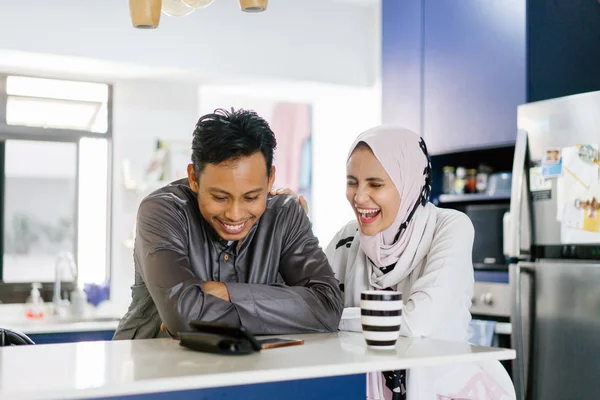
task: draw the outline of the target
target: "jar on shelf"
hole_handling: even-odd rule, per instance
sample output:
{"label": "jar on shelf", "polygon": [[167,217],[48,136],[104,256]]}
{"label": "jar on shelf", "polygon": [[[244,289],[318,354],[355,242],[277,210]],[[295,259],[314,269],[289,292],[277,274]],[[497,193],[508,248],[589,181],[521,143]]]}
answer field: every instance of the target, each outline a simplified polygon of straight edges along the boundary
{"label": "jar on shelf", "polygon": [[478,193],[485,193],[487,189],[487,187],[489,175],[492,171],[492,169],[488,166],[484,164],[480,164],[478,168],[477,174],[477,178],[476,189]]}
{"label": "jar on shelf", "polygon": [[454,187],[455,187],[454,192],[459,195],[464,194],[465,190],[465,186],[466,170],[464,167],[458,167],[456,170],[455,184]]}
{"label": "jar on shelf", "polygon": [[451,166],[445,166],[443,169],[443,193],[446,194],[450,194],[454,193],[455,187],[455,168]]}
{"label": "jar on shelf", "polygon": [[476,193],[477,191],[477,170],[475,169],[467,169],[466,171],[465,186],[465,193]]}

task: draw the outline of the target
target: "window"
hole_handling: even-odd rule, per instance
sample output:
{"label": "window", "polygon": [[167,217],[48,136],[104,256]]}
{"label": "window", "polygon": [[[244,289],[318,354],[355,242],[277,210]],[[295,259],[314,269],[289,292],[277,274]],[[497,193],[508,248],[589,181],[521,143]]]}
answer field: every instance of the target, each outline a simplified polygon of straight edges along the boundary
{"label": "window", "polygon": [[108,128],[107,108],[108,92],[108,85],[104,84],[90,83],[15,76],[7,76],[6,81],[6,92],[7,96],[6,113],[6,124],[11,125],[18,125],[34,127],[69,129],[102,133],[106,133]]}
{"label": "window", "polygon": [[0,76],[0,189],[1,193],[0,213],[2,257],[0,261],[0,302],[22,302],[28,293],[31,282],[44,282],[44,291],[49,292],[55,279],[55,265],[58,253],[65,250],[73,253],[78,265],[77,283],[104,283],[109,277],[109,185],[111,128],[110,123],[111,88],[108,84],[16,76]]}
{"label": "window", "polygon": [[4,167],[4,234],[3,281],[8,282],[30,282],[34,280],[50,282],[54,280],[54,264],[56,256],[62,249],[75,253],[75,229],[77,189],[77,146],[73,143],[9,140],[4,141],[5,160]]}

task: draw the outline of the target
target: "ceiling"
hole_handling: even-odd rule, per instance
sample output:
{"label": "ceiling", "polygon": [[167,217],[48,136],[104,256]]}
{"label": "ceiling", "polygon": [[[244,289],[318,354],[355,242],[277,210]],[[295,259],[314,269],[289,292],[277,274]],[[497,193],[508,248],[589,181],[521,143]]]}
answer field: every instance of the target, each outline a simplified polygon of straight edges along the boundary
{"label": "ceiling", "polygon": [[[237,75],[253,68],[253,81],[283,79],[301,79],[337,83],[372,81],[370,76],[377,73],[375,48],[379,48],[374,32],[379,29],[370,17],[376,13],[362,8],[380,5],[380,0],[273,0],[268,11],[260,15],[245,15],[232,0],[218,0],[205,10],[200,10],[186,18],[162,18],[159,30],[142,31],[131,28],[125,0],[103,0],[102,5],[83,5],[77,0],[61,0],[71,5],[60,11],[48,6],[45,0],[28,0],[32,7],[10,2],[0,3],[0,15],[13,17],[0,24],[0,73],[39,75],[111,82],[124,79],[178,81],[215,84],[249,81]],[[230,50],[241,40],[250,41],[250,45]],[[335,29],[330,29],[333,16],[339,17]],[[71,31],[77,31],[81,37],[76,41]],[[268,73],[254,73],[266,68]],[[92,13],[96,18],[85,20]],[[304,21],[312,21],[310,28]],[[318,63],[304,61],[318,59]],[[273,30],[284,33],[272,34]]]}

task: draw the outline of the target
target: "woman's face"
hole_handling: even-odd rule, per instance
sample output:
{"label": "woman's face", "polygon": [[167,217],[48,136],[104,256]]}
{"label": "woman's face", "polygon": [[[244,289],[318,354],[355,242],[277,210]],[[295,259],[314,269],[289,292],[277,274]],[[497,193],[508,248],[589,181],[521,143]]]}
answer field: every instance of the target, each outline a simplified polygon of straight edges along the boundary
{"label": "woman's face", "polygon": [[389,228],[396,218],[400,205],[400,197],[397,189],[381,164],[368,146],[359,144],[352,153],[347,163],[347,183],[346,196],[355,213],[359,223],[360,230],[364,235],[373,236]]}

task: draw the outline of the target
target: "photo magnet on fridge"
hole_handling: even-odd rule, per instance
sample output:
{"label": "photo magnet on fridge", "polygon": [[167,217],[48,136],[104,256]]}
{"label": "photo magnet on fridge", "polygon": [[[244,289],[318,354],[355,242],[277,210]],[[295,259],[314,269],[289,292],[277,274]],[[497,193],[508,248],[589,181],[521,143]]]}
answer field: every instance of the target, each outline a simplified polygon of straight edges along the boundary
{"label": "photo magnet on fridge", "polygon": [[583,161],[588,163],[592,163],[597,160],[598,150],[598,145],[586,144],[581,144],[579,147],[578,152],[579,158]]}
{"label": "photo magnet on fridge", "polygon": [[544,155],[542,162],[542,176],[546,179],[561,176],[562,174],[562,163],[561,148],[550,148],[545,150]]}

